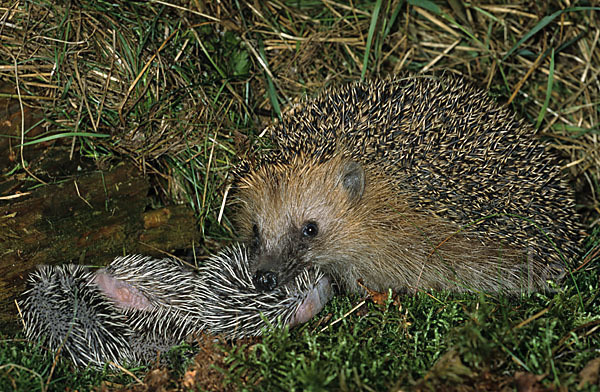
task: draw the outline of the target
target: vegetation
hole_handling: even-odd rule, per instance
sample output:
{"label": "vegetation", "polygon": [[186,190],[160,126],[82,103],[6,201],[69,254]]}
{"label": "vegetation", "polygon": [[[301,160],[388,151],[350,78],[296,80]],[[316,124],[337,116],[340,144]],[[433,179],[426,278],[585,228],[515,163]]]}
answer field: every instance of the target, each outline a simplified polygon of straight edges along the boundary
{"label": "vegetation", "polygon": [[212,337],[198,337],[199,355],[166,368],[90,369],[73,371],[72,366],[36,344],[23,341],[22,336],[4,335],[0,345],[0,389],[13,390],[205,390],[478,390],[597,390],[600,361],[600,293],[597,232],[600,155],[598,139],[600,108],[600,39],[599,6],[583,1],[498,1],[493,5],[457,1],[403,0],[338,2],[329,0],[244,2],[227,0],[217,2],[156,0],[146,2],[86,0],[76,2],[4,0],[0,3],[0,97],[3,111],[18,114],[8,119],[0,137],[0,195],[3,199],[56,180],[38,168],[45,154],[64,154],[64,160],[91,162],[102,168],[128,159],[151,177],[155,204],[187,203],[196,209],[203,234],[202,253],[212,253],[234,236],[227,208],[221,214],[230,167],[249,152],[249,146],[268,147],[260,132],[295,100],[316,94],[326,86],[363,78],[425,72],[455,72],[464,74],[536,126],[539,134],[564,154],[566,170],[577,192],[579,212],[590,232],[585,251],[563,283],[553,293],[537,293],[521,297],[433,292],[404,293],[384,300],[342,296],[335,298],[316,319],[295,330],[269,330],[263,338],[234,342],[215,342]]}

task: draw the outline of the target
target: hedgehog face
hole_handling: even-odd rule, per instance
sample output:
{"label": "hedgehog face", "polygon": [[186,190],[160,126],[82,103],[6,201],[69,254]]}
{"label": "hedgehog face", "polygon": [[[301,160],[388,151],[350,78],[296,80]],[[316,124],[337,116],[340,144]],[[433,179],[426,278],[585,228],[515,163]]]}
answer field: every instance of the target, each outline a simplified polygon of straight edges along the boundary
{"label": "hedgehog face", "polygon": [[256,287],[265,291],[270,291],[289,282],[303,270],[313,265],[326,268],[331,257],[332,243],[337,243],[336,237],[341,233],[347,218],[356,215],[349,212],[360,202],[365,189],[365,174],[361,164],[341,157],[335,157],[323,163],[305,162],[293,162],[287,165],[272,165],[261,168],[243,179],[238,196],[239,207],[238,224],[244,241],[250,245],[250,265]]}

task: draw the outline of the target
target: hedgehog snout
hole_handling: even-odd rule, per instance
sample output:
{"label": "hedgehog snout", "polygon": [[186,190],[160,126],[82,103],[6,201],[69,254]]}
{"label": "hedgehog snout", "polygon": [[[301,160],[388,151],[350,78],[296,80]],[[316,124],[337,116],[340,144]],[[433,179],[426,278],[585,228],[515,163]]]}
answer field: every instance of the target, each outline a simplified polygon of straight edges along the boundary
{"label": "hedgehog snout", "polygon": [[274,272],[266,270],[258,270],[253,277],[253,282],[256,288],[261,291],[265,292],[272,291],[276,288],[278,284],[278,280],[277,276]]}
{"label": "hedgehog snout", "polygon": [[254,267],[251,271],[252,281],[256,290],[263,292],[271,292],[278,288],[285,286],[292,282],[304,268],[308,267],[308,265],[299,261],[297,255],[287,253],[281,256],[270,254],[258,256]]}
{"label": "hedgehog snout", "polygon": [[281,285],[287,283],[280,275],[280,270],[282,258],[280,252],[263,252],[254,255],[254,260],[250,263],[254,266],[250,269],[253,272],[252,281],[256,289],[263,292],[271,292]]}

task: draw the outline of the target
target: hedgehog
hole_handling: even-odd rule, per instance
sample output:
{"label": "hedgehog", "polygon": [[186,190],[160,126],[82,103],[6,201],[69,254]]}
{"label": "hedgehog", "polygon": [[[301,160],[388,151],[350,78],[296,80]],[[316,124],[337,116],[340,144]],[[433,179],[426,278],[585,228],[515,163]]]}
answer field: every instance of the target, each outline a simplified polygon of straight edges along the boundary
{"label": "hedgehog", "polygon": [[282,114],[282,118],[264,131],[271,136],[272,150],[259,151],[239,165],[234,176],[234,217],[240,240],[249,246],[251,270],[256,287],[268,292],[286,284],[305,268],[317,267],[334,280],[344,291],[362,291],[359,280],[374,290],[449,290],[517,293],[548,289],[548,280],[559,280],[564,275],[567,261],[576,257],[584,234],[575,209],[573,194],[561,173],[559,156],[536,137],[534,128],[461,77],[443,75],[375,80],[326,89],[320,96],[296,105]]}
{"label": "hedgehog", "polygon": [[150,363],[175,346],[201,332],[217,334],[229,339],[260,335],[268,325],[286,325],[293,326],[306,321],[319,312],[332,295],[332,287],[328,279],[316,268],[302,270],[290,284],[267,293],[255,289],[249,270],[248,255],[244,246],[234,245],[213,256],[198,270],[192,269],[177,261],[169,258],[159,259],[137,255],[118,257],[106,268],[95,271],[79,265],[41,266],[29,275],[27,288],[19,302],[27,340],[45,342],[53,352],[59,350],[76,365],[100,367],[107,363],[114,365]]}
{"label": "hedgehog", "polygon": [[34,342],[43,341],[54,351],[60,350],[63,355],[71,359],[76,366],[83,366],[108,362],[120,362],[122,358],[129,357],[130,350],[129,337],[131,333],[128,327],[126,317],[101,295],[100,289],[91,283],[94,279],[93,272],[81,266],[75,265],[53,266],[41,266],[27,277],[28,290],[23,293],[19,304],[26,338]]}
{"label": "hedgehog", "polygon": [[199,282],[202,307],[200,316],[208,331],[235,339],[250,336],[259,336],[265,326],[264,320],[271,325],[288,325],[292,327],[306,322],[319,312],[333,295],[333,288],[329,278],[317,268],[302,269],[288,285],[283,285],[274,290],[267,292],[257,289],[252,278],[248,262],[248,254],[245,248],[238,245],[224,251],[208,260],[199,270],[199,274],[202,278]]}

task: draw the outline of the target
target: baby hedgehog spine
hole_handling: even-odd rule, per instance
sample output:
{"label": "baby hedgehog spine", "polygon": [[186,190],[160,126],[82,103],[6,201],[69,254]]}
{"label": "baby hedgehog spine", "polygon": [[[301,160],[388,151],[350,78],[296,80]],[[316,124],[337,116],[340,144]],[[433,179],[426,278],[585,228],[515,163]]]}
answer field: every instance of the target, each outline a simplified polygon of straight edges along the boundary
{"label": "baby hedgehog spine", "polygon": [[19,306],[23,318],[25,337],[32,342],[44,341],[54,351],[59,349],[78,366],[85,366],[89,364],[101,364],[107,362],[122,362],[123,359],[128,358],[130,330],[125,316],[114,308],[110,302],[105,301],[100,291],[93,283],[93,273],[85,268],[77,265],[54,266],[42,266],[29,275],[27,283],[29,288],[23,294]]}
{"label": "baby hedgehog spine", "polygon": [[138,254],[115,258],[109,266],[96,272],[94,282],[101,290],[104,297],[108,297],[115,307],[126,316],[130,330],[129,343],[130,353],[122,357],[133,363],[147,363],[157,359],[159,353],[166,353],[173,347],[184,341],[187,337],[203,330],[205,325],[198,316],[201,304],[199,295],[198,275],[178,260],[168,258],[158,259]]}
{"label": "baby hedgehog spine", "polygon": [[[201,302],[199,280],[198,274],[178,261],[170,258],[158,259],[146,256],[136,255],[117,257],[107,268],[97,271],[94,282],[104,288],[102,293],[109,294],[118,307],[122,309],[130,321],[130,325],[137,331],[147,331],[159,340],[169,336],[180,342],[191,331],[198,332],[203,324],[199,316],[199,309]],[[114,290],[107,286],[113,282],[117,284],[124,281],[128,286],[128,290]],[[160,323],[156,320],[169,320],[168,323]],[[118,294],[123,292],[127,294],[124,298]],[[147,317],[150,312],[153,317]]]}
{"label": "baby hedgehog spine", "polygon": [[[288,324],[293,325],[306,321],[320,311],[331,295],[331,287],[328,280],[318,270],[304,271],[288,286],[283,286],[270,293],[263,293],[254,287],[249,272],[247,253],[244,247],[238,245],[225,250],[212,257],[197,272],[172,259],[157,259],[136,255],[116,258],[108,267],[94,272],[82,266],[68,265],[55,267],[41,266],[29,275],[27,288],[19,302],[25,328],[25,334],[28,340],[45,342],[54,352],[60,348],[78,366],[101,366],[109,362],[120,364],[148,363],[156,359],[158,353],[163,353],[199,331],[220,334],[227,338],[238,338],[258,335],[268,325]],[[261,317],[263,313],[267,324]]]}
{"label": "baby hedgehog spine", "polygon": [[356,83],[328,90],[318,97],[293,107],[270,130],[275,148],[254,161],[242,164],[237,174],[237,221],[242,240],[251,246],[251,268],[257,283],[266,291],[287,282],[302,269],[315,265],[337,279],[347,290],[358,290],[357,280],[361,278],[372,289],[437,288],[515,292],[546,288],[546,279],[559,276],[565,271],[561,253],[569,260],[577,255],[583,234],[574,206],[573,193],[564,182],[557,156],[542,142],[534,138],[535,130],[460,77],[420,77]]}
{"label": "baby hedgehog spine", "polygon": [[203,305],[201,317],[206,324],[206,329],[215,334],[222,334],[231,338],[240,338],[250,336],[259,336],[265,327],[263,316],[270,325],[288,325],[293,326],[307,321],[319,312],[332,295],[331,285],[328,278],[316,268],[302,270],[289,285],[283,285],[270,292],[264,292],[256,288],[248,264],[248,255],[245,247],[237,245],[208,260],[199,270],[199,274],[205,278],[200,281]]}

